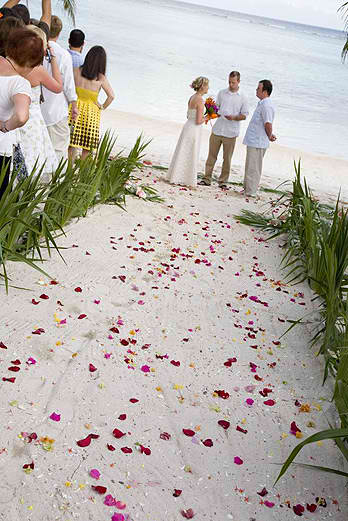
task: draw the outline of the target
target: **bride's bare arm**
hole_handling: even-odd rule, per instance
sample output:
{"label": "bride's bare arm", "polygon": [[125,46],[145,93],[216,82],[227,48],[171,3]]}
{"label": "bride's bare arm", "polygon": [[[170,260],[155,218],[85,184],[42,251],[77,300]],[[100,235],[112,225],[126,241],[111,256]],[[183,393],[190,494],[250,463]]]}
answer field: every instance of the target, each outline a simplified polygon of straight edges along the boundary
{"label": "bride's bare arm", "polygon": [[205,120],[204,119],[204,104],[203,100],[199,100],[197,104],[196,117],[196,124],[199,125],[203,124]]}

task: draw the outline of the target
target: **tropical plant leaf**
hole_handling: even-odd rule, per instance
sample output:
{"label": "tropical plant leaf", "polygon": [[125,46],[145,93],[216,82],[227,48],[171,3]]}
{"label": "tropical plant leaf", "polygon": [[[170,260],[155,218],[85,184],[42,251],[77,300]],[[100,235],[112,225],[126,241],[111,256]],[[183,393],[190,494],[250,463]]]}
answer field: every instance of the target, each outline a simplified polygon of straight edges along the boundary
{"label": "tropical plant leaf", "polygon": [[329,439],[334,440],[342,438],[346,438],[348,435],[348,428],[344,429],[330,429],[319,432],[309,437],[297,445],[292,451],[287,459],[283,465],[281,470],[274,484],[276,484],[279,480],[285,473],[297,455],[303,447],[309,444]]}

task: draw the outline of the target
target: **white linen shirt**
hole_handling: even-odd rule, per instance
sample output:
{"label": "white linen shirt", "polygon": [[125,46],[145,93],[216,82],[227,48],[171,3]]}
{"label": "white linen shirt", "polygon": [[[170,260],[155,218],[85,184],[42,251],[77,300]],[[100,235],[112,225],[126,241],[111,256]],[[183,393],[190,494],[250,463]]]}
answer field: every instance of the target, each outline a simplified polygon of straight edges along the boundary
{"label": "white linen shirt", "polygon": [[226,137],[230,138],[239,136],[240,130],[240,121],[231,121],[225,118],[226,115],[235,115],[242,114],[246,116],[249,114],[248,103],[246,96],[239,91],[235,92],[231,92],[229,88],[219,91],[216,101],[216,104],[220,107],[218,112],[220,116],[215,123],[212,131],[214,135]]}
{"label": "white linen shirt", "polygon": [[[68,116],[68,111],[69,105],[72,101],[76,101],[77,97],[73,72],[72,60],[70,54],[57,43],[51,40],[49,43],[53,53],[56,57],[57,63],[63,79],[63,92],[57,94],[52,92],[45,88],[43,88],[43,93],[45,101],[41,105],[41,109],[46,125],[50,126],[58,123]],[[52,76],[52,71],[51,64],[44,58],[44,66]]]}
{"label": "white linen shirt", "polygon": [[271,101],[269,97],[267,97],[259,101],[247,129],[243,142],[243,144],[252,147],[265,149],[269,147],[270,142],[265,129],[265,123],[273,123],[275,111]]}
{"label": "white linen shirt", "polygon": [[[0,76],[0,120],[5,122],[12,116],[14,108],[13,97],[18,94],[25,94],[31,99],[31,87],[28,80],[18,75],[12,76]],[[19,141],[19,137],[17,129],[4,133],[0,131],[0,156],[12,156],[13,150],[13,145]]]}

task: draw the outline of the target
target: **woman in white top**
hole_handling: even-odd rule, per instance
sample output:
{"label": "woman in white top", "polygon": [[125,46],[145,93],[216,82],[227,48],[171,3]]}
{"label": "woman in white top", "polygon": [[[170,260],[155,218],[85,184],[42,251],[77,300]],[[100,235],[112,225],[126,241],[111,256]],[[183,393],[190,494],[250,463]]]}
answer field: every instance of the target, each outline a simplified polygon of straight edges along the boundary
{"label": "woman in white top", "polygon": [[43,175],[42,180],[49,181],[49,174],[52,174],[58,166],[58,160],[51,141],[40,107],[40,103],[43,102],[42,90],[42,86],[51,91],[57,94],[62,93],[63,85],[62,77],[57,64],[56,58],[47,45],[47,39],[43,30],[33,25],[29,25],[28,28],[34,32],[41,38],[44,52],[46,56],[48,50],[51,59],[52,77],[41,63],[31,71],[27,78],[31,85],[32,98],[32,102],[30,106],[29,120],[20,130],[20,144],[29,174],[36,164],[37,173],[43,166]]}
{"label": "woman in white top", "polygon": [[2,197],[9,181],[9,177],[10,165],[13,152],[13,145],[17,142],[16,129],[23,126],[27,121],[29,117],[29,108],[31,100],[31,89],[30,84],[25,78],[43,59],[43,48],[41,39],[31,31],[23,28],[14,30],[10,35],[6,47],[6,58],[0,57],[0,177],[0,198]]}
{"label": "woman in white top", "polygon": [[201,138],[201,125],[205,122],[204,113],[204,101],[202,96],[208,92],[209,86],[209,80],[205,77],[198,77],[192,82],[191,87],[195,90],[195,94],[191,96],[188,102],[187,121],[184,126],[181,133],[167,173],[167,180],[173,184],[195,187],[197,186],[197,177]]}

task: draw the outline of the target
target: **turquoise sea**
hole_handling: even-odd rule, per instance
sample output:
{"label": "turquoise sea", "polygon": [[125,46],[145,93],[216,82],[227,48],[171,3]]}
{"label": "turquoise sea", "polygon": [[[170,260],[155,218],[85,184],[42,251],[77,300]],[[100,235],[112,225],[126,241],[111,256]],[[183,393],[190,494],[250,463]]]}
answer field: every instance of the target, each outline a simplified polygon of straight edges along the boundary
{"label": "turquoise sea", "polygon": [[[316,153],[340,157],[348,159],[348,101],[347,96],[348,64],[342,64],[340,54],[344,39],[343,32],[167,0],[84,0],[78,3],[77,27],[83,29],[87,36],[86,49],[95,44],[102,44],[108,52],[108,75],[117,94],[113,109],[181,122],[185,120],[187,98],[191,95],[190,82],[199,75],[210,77],[210,95],[216,95],[219,89],[225,88],[229,71],[237,68],[241,73],[241,87],[249,98],[251,111],[256,105],[255,89],[258,81],[264,78],[270,78],[274,85],[273,101],[276,107],[275,130],[280,144]],[[60,43],[64,44],[72,25],[65,17],[65,28]],[[32,0],[32,10],[35,15],[40,2]]]}

